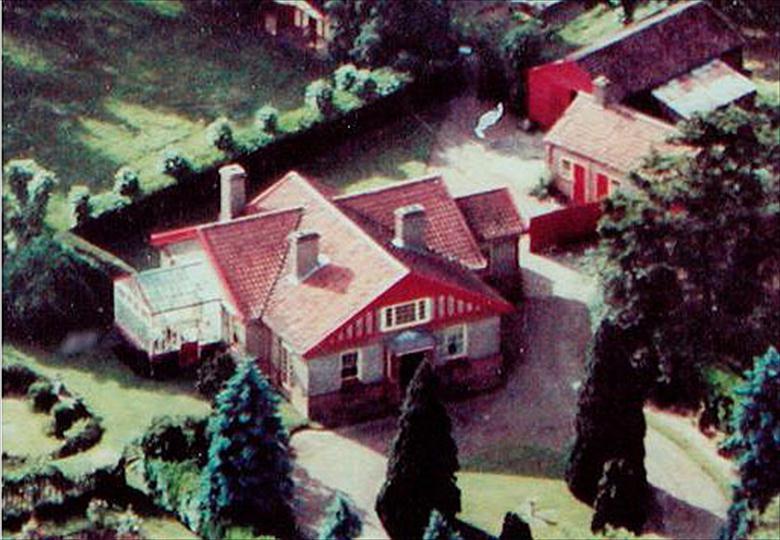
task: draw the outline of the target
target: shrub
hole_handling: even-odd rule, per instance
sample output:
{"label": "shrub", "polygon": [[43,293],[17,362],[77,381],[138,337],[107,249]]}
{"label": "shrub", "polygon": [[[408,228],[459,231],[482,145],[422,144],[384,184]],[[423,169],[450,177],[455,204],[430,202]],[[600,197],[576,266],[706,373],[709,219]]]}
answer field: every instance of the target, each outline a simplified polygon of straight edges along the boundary
{"label": "shrub", "polygon": [[150,427],[143,436],[140,444],[146,457],[160,459],[166,461],[181,461],[195,458],[201,461],[205,460],[208,445],[205,434],[206,419],[199,419],[191,417],[178,417],[162,416],[154,419]]}
{"label": "shrub", "polygon": [[235,139],[232,126],[228,119],[224,117],[220,117],[210,124],[206,129],[206,136],[208,143],[230,156],[234,156],[240,153],[241,150]]}
{"label": "shrub", "polygon": [[378,95],[378,84],[373,74],[368,70],[360,70],[358,73],[358,78],[354,88],[356,95],[365,101],[369,101],[375,99]]}
{"label": "shrub", "polygon": [[39,377],[37,374],[25,366],[18,364],[11,364],[13,365],[3,366],[2,373],[2,388],[3,396],[16,395],[26,395],[30,387]]}
{"label": "shrub", "polygon": [[75,435],[67,439],[63,445],[56,453],[56,457],[63,458],[86,450],[97,444],[100,440],[103,433],[103,429],[99,418],[93,416],[85,425],[83,429]]}
{"label": "shrub", "polygon": [[336,89],[346,91],[351,91],[358,80],[358,69],[352,63],[339,66],[333,73],[333,77]]}
{"label": "shrub", "polygon": [[54,390],[54,388],[51,382],[47,380],[40,380],[30,384],[27,395],[32,402],[33,410],[40,412],[49,412],[53,406],[59,399]]}
{"label": "shrub", "polygon": [[197,371],[196,389],[203,395],[211,399],[221,390],[226,382],[235,372],[237,364],[235,359],[228,351],[223,352],[219,352],[213,356],[203,360]]}
{"label": "shrub", "polygon": [[86,511],[86,516],[91,525],[95,528],[100,530],[108,528],[109,524],[109,518],[110,506],[105,500],[99,499],[94,499],[90,501]]}
{"label": "shrub", "polygon": [[84,185],[73,185],[69,192],[69,200],[71,204],[75,225],[80,225],[88,221],[92,214],[93,209],[91,199],[91,194],[89,188]]}
{"label": "shrub", "polygon": [[548,175],[542,175],[538,180],[536,185],[530,190],[529,194],[534,197],[538,198],[540,200],[545,200],[551,198],[555,192],[554,179]]}
{"label": "shrub", "polygon": [[161,166],[162,173],[172,177],[178,181],[185,180],[195,172],[194,168],[190,160],[186,157],[177,149],[167,149],[163,152]]}
{"label": "shrub", "polygon": [[323,117],[327,118],[331,116],[335,113],[335,109],[333,101],[334,95],[334,90],[331,84],[327,80],[319,79],[311,83],[306,87],[305,94],[305,103],[310,108],[318,111]]}
{"label": "shrub", "polygon": [[127,166],[123,166],[116,172],[115,176],[114,191],[120,195],[134,201],[141,195],[140,180],[137,171]]}
{"label": "shrub", "polygon": [[175,514],[190,530],[197,530],[201,525],[202,516],[198,504],[198,494],[200,486],[200,468],[196,460],[187,460],[179,462],[173,462],[156,459],[144,459],[144,476],[148,484],[151,496],[156,505]]}
{"label": "shrub", "polygon": [[255,114],[256,126],[262,131],[268,134],[275,134],[278,130],[279,111],[274,107],[267,104],[258,109]]}
{"label": "shrub", "polygon": [[76,409],[72,400],[67,401],[60,401],[53,406],[51,410],[51,413],[53,417],[53,424],[52,429],[55,436],[61,438],[67,430],[71,428],[78,417]]}

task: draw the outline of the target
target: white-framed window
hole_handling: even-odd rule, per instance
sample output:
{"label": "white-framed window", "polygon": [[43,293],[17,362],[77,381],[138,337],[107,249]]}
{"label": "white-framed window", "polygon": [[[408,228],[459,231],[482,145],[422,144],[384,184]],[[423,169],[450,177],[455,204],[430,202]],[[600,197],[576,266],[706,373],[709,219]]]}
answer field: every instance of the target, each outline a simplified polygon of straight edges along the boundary
{"label": "white-framed window", "polygon": [[358,376],[358,372],[359,352],[356,350],[341,353],[341,368],[340,373],[342,382],[356,380]]}
{"label": "white-framed window", "polygon": [[432,302],[430,298],[424,298],[412,301],[389,306],[382,309],[381,320],[381,327],[382,331],[386,331],[403,328],[420,324],[430,321],[432,317]]}
{"label": "white-framed window", "polygon": [[439,358],[454,358],[466,355],[467,347],[467,335],[466,324],[445,328],[440,336],[437,353]]}
{"label": "white-framed window", "polygon": [[573,164],[571,160],[567,158],[560,158],[560,176],[565,179],[570,180],[573,176]]}

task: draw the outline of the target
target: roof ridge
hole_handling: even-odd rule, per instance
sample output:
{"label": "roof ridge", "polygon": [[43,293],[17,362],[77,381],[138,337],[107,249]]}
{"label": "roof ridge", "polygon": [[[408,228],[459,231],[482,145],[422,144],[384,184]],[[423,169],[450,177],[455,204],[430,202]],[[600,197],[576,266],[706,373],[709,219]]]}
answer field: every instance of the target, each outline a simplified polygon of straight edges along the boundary
{"label": "roof ridge", "polygon": [[[619,104],[611,104],[607,106],[600,106],[604,109],[619,114],[625,114],[645,122],[650,123],[663,128],[669,131],[678,132],[678,130],[675,125],[669,123],[644,113],[636,109]],[[578,92],[577,97],[588,101],[589,103],[598,107],[599,105],[596,99],[593,95],[583,92]]]}
{"label": "roof ridge", "polygon": [[278,180],[274,182],[264,190],[262,191],[247,203],[246,202],[245,207],[254,205],[258,203],[265,197],[269,194],[278,189],[281,184],[290,177],[301,176],[295,169],[291,169],[283,176]]}
{"label": "roof ridge", "polygon": [[567,58],[575,60],[580,60],[591,54],[606,48],[633,35],[637,34],[655,25],[665,21],[669,18],[683,12],[692,7],[700,5],[708,6],[708,3],[698,0],[685,0],[687,1],[671,5],[636,22],[633,27],[624,28],[613,33],[592,44],[586,45],[569,54]]}
{"label": "roof ridge", "polygon": [[217,221],[197,226],[198,231],[236,224],[263,218],[270,217],[290,212],[303,212],[303,206],[292,206],[286,208],[270,210],[251,214],[226,221]]}
{"label": "roof ridge", "polygon": [[427,181],[442,180],[442,176],[441,173],[432,173],[432,174],[416,178],[397,181],[391,184],[376,186],[359,192],[347,193],[333,197],[333,201],[339,201],[366,195],[368,195],[399,188],[406,187],[406,186]]}

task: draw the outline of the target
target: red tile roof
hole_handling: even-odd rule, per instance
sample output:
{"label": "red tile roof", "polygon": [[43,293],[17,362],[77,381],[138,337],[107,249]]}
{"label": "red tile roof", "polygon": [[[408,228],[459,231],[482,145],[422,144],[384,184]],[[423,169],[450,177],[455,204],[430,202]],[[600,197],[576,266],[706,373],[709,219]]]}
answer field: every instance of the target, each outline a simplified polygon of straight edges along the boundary
{"label": "red tile roof", "polygon": [[230,298],[238,311],[251,319],[261,315],[284,262],[288,249],[287,237],[298,225],[301,220],[302,210],[298,207],[277,212],[265,213],[202,227],[198,229],[198,235],[210,261],[217,271]]}
{"label": "red tile roof", "polygon": [[332,200],[341,208],[376,224],[378,232],[383,229],[386,237],[392,238],[394,226],[394,211],[398,208],[414,204],[421,204],[425,209],[428,226],[426,230],[426,246],[432,251],[442,256],[453,258],[470,269],[484,269],[487,264],[466,221],[449,193],[443,180],[439,175],[425,178],[403,182],[368,191],[336,197]]}
{"label": "red tile roof", "polygon": [[[259,318],[295,350],[304,353],[312,349],[331,333],[408,275],[417,275],[449,284],[482,299],[498,313],[511,308],[499,295],[459,262],[451,253],[462,253],[473,264],[483,259],[463,217],[438,177],[404,183],[391,189],[331,199],[330,192],[292,171],[248,204],[245,212],[257,212],[238,219],[194,228],[209,260],[219,275],[228,298],[246,320]],[[433,232],[428,240],[447,253],[415,253],[392,246],[392,222],[385,221],[396,207],[417,201],[417,194],[429,210]],[[320,254],[325,263],[302,281],[295,279],[290,261],[288,235],[295,230],[312,230],[320,234]],[[371,217],[355,211],[353,206],[362,210]],[[388,202],[381,204],[382,193]]]}
{"label": "red tile roof", "polygon": [[682,147],[664,142],[670,137],[679,133],[674,126],[638,112],[632,109],[618,105],[602,106],[590,95],[580,93],[544,138],[545,143],[561,147],[589,159],[611,167],[625,174],[640,166],[644,157],[648,156],[653,149],[663,153],[680,152]]}
{"label": "red tile roof", "polygon": [[494,190],[472,194],[454,199],[469,227],[479,242],[487,241],[508,236],[520,235],[523,231],[523,224],[509,190],[505,188],[500,188]]}

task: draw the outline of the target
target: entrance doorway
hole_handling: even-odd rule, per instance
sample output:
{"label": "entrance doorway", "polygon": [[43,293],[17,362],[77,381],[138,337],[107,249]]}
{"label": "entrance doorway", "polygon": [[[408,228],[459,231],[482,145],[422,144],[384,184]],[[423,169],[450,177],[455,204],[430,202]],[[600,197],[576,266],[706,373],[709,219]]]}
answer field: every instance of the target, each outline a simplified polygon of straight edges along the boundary
{"label": "entrance doorway", "polygon": [[413,377],[420,363],[426,359],[426,351],[419,351],[400,356],[398,359],[399,365],[399,386],[401,391],[405,396],[406,389]]}
{"label": "entrance doorway", "polygon": [[573,197],[572,197],[575,204],[581,204],[585,203],[585,169],[582,165],[574,164],[574,174]]}

